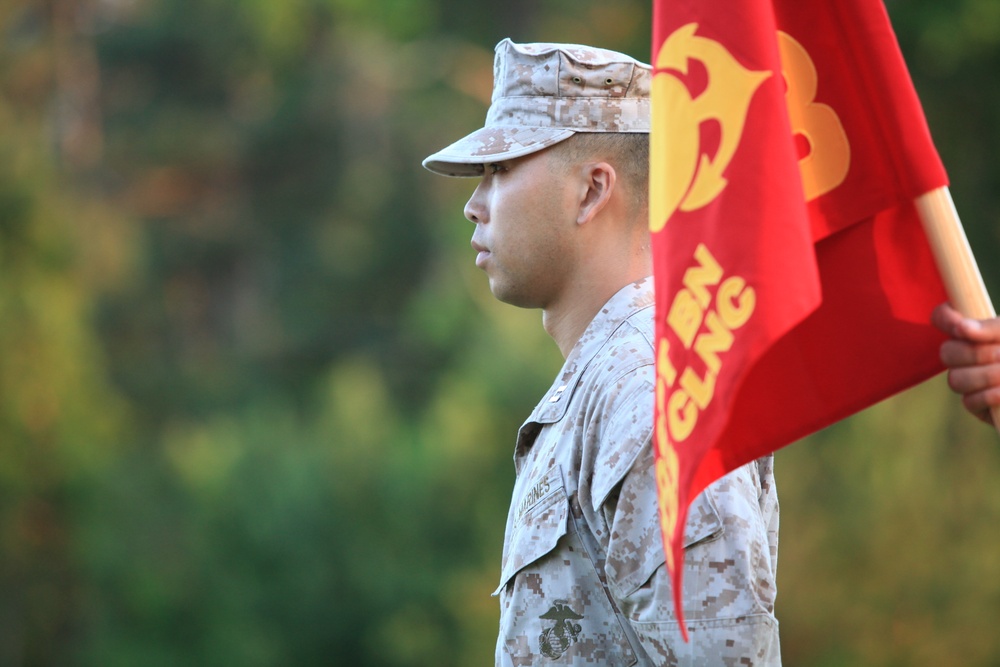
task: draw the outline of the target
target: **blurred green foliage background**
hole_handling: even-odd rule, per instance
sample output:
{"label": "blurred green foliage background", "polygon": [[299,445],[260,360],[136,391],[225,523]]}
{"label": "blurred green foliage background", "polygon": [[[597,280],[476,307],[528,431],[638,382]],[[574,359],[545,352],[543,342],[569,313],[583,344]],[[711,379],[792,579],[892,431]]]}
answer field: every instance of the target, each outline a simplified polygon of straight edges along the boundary
{"label": "blurred green foliage background", "polygon": [[[648,59],[650,4],[633,0],[514,0],[504,3],[418,0],[0,0],[0,666],[308,665],[459,666],[491,664],[498,612],[494,601],[515,431],[562,362],[535,314],[496,304],[473,264],[461,208],[473,184],[429,175],[418,161],[481,122],[491,89],[492,46],[500,39],[591,42]],[[1000,665],[1000,490],[1000,450],[995,432],[965,416],[940,377],[777,454],[783,514],[778,607],[786,665]],[[1000,263],[995,260],[1000,217],[1000,1],[890,0],[889,7],[988,285],[1000,296]]]}

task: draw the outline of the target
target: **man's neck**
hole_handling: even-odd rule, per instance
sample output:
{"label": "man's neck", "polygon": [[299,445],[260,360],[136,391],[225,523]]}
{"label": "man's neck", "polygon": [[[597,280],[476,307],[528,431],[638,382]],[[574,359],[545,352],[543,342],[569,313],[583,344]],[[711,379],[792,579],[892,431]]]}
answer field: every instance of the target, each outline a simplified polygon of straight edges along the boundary
{"label": "man's neck", "polygon": [[620,280],[594,284],[580,284],[572,298],[567,298],[543,310],[543,325],[546,331],[556,343],[565,359],[568,356],[591,322],[605,304],[621,289],[648,276],[650,271],[646,270],[623,276]]}
{"label": "man's neck", "polygon": [[564,358],[568,356],[590,323],[609,299],[625,286],[638,281],[650,275],[652,271],[652,258],[649,245],[648,233],[643,226],[641,231],[622,241],[620,236],[602,241],[591,241],[588,245],[589,252],[585,253],[576,264],[577,274],[565,282],[566,288],[553,303],[548,304],[543,310],[543,326],[556,343]]}
{"label": "man's neck", "polygon": [[567,357],[607,299],[596,304],[596,299],[585,302],[577,301],[565,307],[551,307],[543,310],[543,325],[546,331],[558,346],[563,357]]}

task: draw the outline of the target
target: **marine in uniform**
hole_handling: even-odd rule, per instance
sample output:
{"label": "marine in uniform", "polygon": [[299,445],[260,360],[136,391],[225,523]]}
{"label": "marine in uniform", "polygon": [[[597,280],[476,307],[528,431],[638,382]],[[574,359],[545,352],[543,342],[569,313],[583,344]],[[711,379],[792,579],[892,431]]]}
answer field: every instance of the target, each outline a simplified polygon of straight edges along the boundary
{"label": "marine in uniform", "polygon": [[[706,489],[691,506],[685,532],[684,610],[691,642],[683,642],[674,612],[672,589],[664,561],[653,470],[654,318],[648,242],[635,229],[636,208],[628,201],[624,167],[584,156],[561,171],[567,159],[543,156],[581,134],[649,135],[650,67],[618,52],[570,44],[516,44],[506,39],[496,46],[493,98],[484,127],[424,160],[424,166],[440,174],[481,178],[465,213],[477,225],[472,242],[495,296],[514,305],[543,309],[543,322],[565,356],[564,367],[517,434],[514,457],[516,481],[505,534],[498,596],[502,610],[495,665],[507,667],[530,665],[781,665],[775,612],[778,509],[771,456],[735,470]],[[616,240],[605,228],[620,224],[623,251],[615,251]]]}

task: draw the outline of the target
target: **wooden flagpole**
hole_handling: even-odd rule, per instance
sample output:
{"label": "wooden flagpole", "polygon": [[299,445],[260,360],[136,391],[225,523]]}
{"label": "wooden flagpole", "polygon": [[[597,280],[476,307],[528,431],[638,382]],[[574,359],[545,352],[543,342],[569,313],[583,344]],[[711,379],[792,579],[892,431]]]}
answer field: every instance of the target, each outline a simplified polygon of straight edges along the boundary
{"label": "wooden flagpole", "polygon": [[[915,202],[952,306],[965,316],[977,319],[995,318],[996,313],[973,255],[948,188],[944,186],[918,197]],[[1000,407],[993,407],[991,413],[995,427],[1000,434]]]}

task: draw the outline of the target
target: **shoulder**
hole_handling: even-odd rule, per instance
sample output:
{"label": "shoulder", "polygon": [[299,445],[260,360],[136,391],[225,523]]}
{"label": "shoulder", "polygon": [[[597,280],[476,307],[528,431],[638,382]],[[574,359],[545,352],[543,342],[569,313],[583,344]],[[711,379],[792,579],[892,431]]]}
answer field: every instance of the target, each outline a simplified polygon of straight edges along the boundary
{"label": "shoulder", "polygon": [[595,510],[627,474],[643,450],[649,450],[652,437],[655,381],[652,308],[637,313],[623,322],[608,339],[591,363],[582,386],[586,397],[581,408],[587,416],[581,423],[583,430],[582,436],[593,459],[593,504]]}
{"label": "shoulder", "polygon": [[612,385],[619,383],[628,384],[631,379],[644,375],[644,370],[652,371],[655,361],[655,333],[652,307],[648,307],[636,311],[622,321],[598,351],[591,363],[591,370],[595,381]]}
{"label": "shoulder", "polygon": [[640,310],[621,322],[596,353],[582,379],[582,383],[590,410],[602,416],[603,426],[623,429],[644,439],[652,425],[653,394],[655,387],[655,361],[652,308]]}

